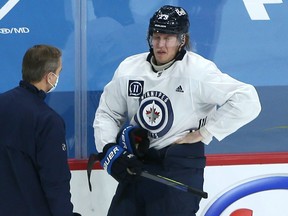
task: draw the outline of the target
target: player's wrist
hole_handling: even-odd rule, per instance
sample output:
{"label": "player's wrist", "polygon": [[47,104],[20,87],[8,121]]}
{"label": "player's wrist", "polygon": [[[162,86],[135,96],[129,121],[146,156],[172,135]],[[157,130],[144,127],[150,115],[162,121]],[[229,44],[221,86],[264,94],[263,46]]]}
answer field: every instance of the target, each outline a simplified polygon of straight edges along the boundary
{"label": "player's wrist", "polygon": [[213,135],[204,127],[206,126],[202,127],[198,130],[200,135],[202,136],[202,138],[201,142],[203,142],[205,144],[209,144],[212,140]]}

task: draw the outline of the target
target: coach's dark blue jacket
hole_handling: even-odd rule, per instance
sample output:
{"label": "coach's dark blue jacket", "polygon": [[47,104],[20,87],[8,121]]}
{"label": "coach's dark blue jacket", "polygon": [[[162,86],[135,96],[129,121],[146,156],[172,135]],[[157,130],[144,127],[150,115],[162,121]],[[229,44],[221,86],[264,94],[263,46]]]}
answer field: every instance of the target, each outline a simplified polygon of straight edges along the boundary
{"label": "coach's dark blue jacket", "polygon": [[19,86],[11,90],[0,95],[0,215],[11,216],[72,216],[73,206],[70,200],[71,196],[70,191],[70,180],[71,176],[67,161],[67,154],[65,140],[65,127],[63,119],[44,102],[46,93],[25,82],[21,81]]}

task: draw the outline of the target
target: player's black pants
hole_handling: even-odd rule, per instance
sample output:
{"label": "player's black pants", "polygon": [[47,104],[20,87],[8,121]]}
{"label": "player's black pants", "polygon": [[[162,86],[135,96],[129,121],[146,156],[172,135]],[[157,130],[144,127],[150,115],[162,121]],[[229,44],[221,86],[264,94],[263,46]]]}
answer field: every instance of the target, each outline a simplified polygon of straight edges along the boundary
{"label": "player's black pants", "polygon": [[[200,197],[191,193],[185,192],[139,176],[135,181],[125,184],[119,184],[115,195],[113,199],[107,216],[195,216],[195,213],[199,210]],[[145,165],[144,169],[156,174],[159,174],[183,183],[198,189],[203,190],[203,180],[204,168],[206,163],[206,159],[204,155],[204,144],[200,142],[199,143],[191,144],[172,145],[159,151],[151,150],[144,161]]]}

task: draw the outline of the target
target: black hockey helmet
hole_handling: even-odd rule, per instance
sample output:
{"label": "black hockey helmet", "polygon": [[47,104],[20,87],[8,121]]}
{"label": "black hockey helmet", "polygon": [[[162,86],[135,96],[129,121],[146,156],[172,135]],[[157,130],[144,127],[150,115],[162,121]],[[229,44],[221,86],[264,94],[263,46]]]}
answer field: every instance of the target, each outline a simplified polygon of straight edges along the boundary
{"label": "black hockey helmet", "polygon": [[190,26],[188,14],[182,7],[171,6],[169,5],[164,5],[166,6],[163,6],[157,11],[153,15],[150,20],[148,34],[148,38],[155,32],[170,34],[187,34],[189,30],[189,24]]}

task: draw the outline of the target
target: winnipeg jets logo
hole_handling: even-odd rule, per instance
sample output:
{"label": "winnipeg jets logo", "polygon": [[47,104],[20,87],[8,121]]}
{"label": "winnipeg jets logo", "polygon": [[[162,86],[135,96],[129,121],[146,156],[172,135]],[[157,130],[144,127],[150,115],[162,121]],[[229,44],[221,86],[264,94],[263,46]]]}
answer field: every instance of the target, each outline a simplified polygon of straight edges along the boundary
{"label": "winnipeg jets logo", "polygon": [[150,110],[146,110],[146,115],[149,119],[151,124],[155,123],[157,118],[159,118],[160,114],[160,112],[157,112],[155,106],[154,107],[155,103],[153,100],[152,106],[148,109]]}
{"label": "winnipeg jets logo", "polygon": [[159,138],[166,134],[170,129],[173,123],[174,119],[174,115],[172,107],[170,100],[166,95],[161,92],[157,91],[147,91],[140,99],[140,105],[136,115],[134,116],[134,120],[142,127],[147,129],[150,133],[149,135],[154,138]]}

